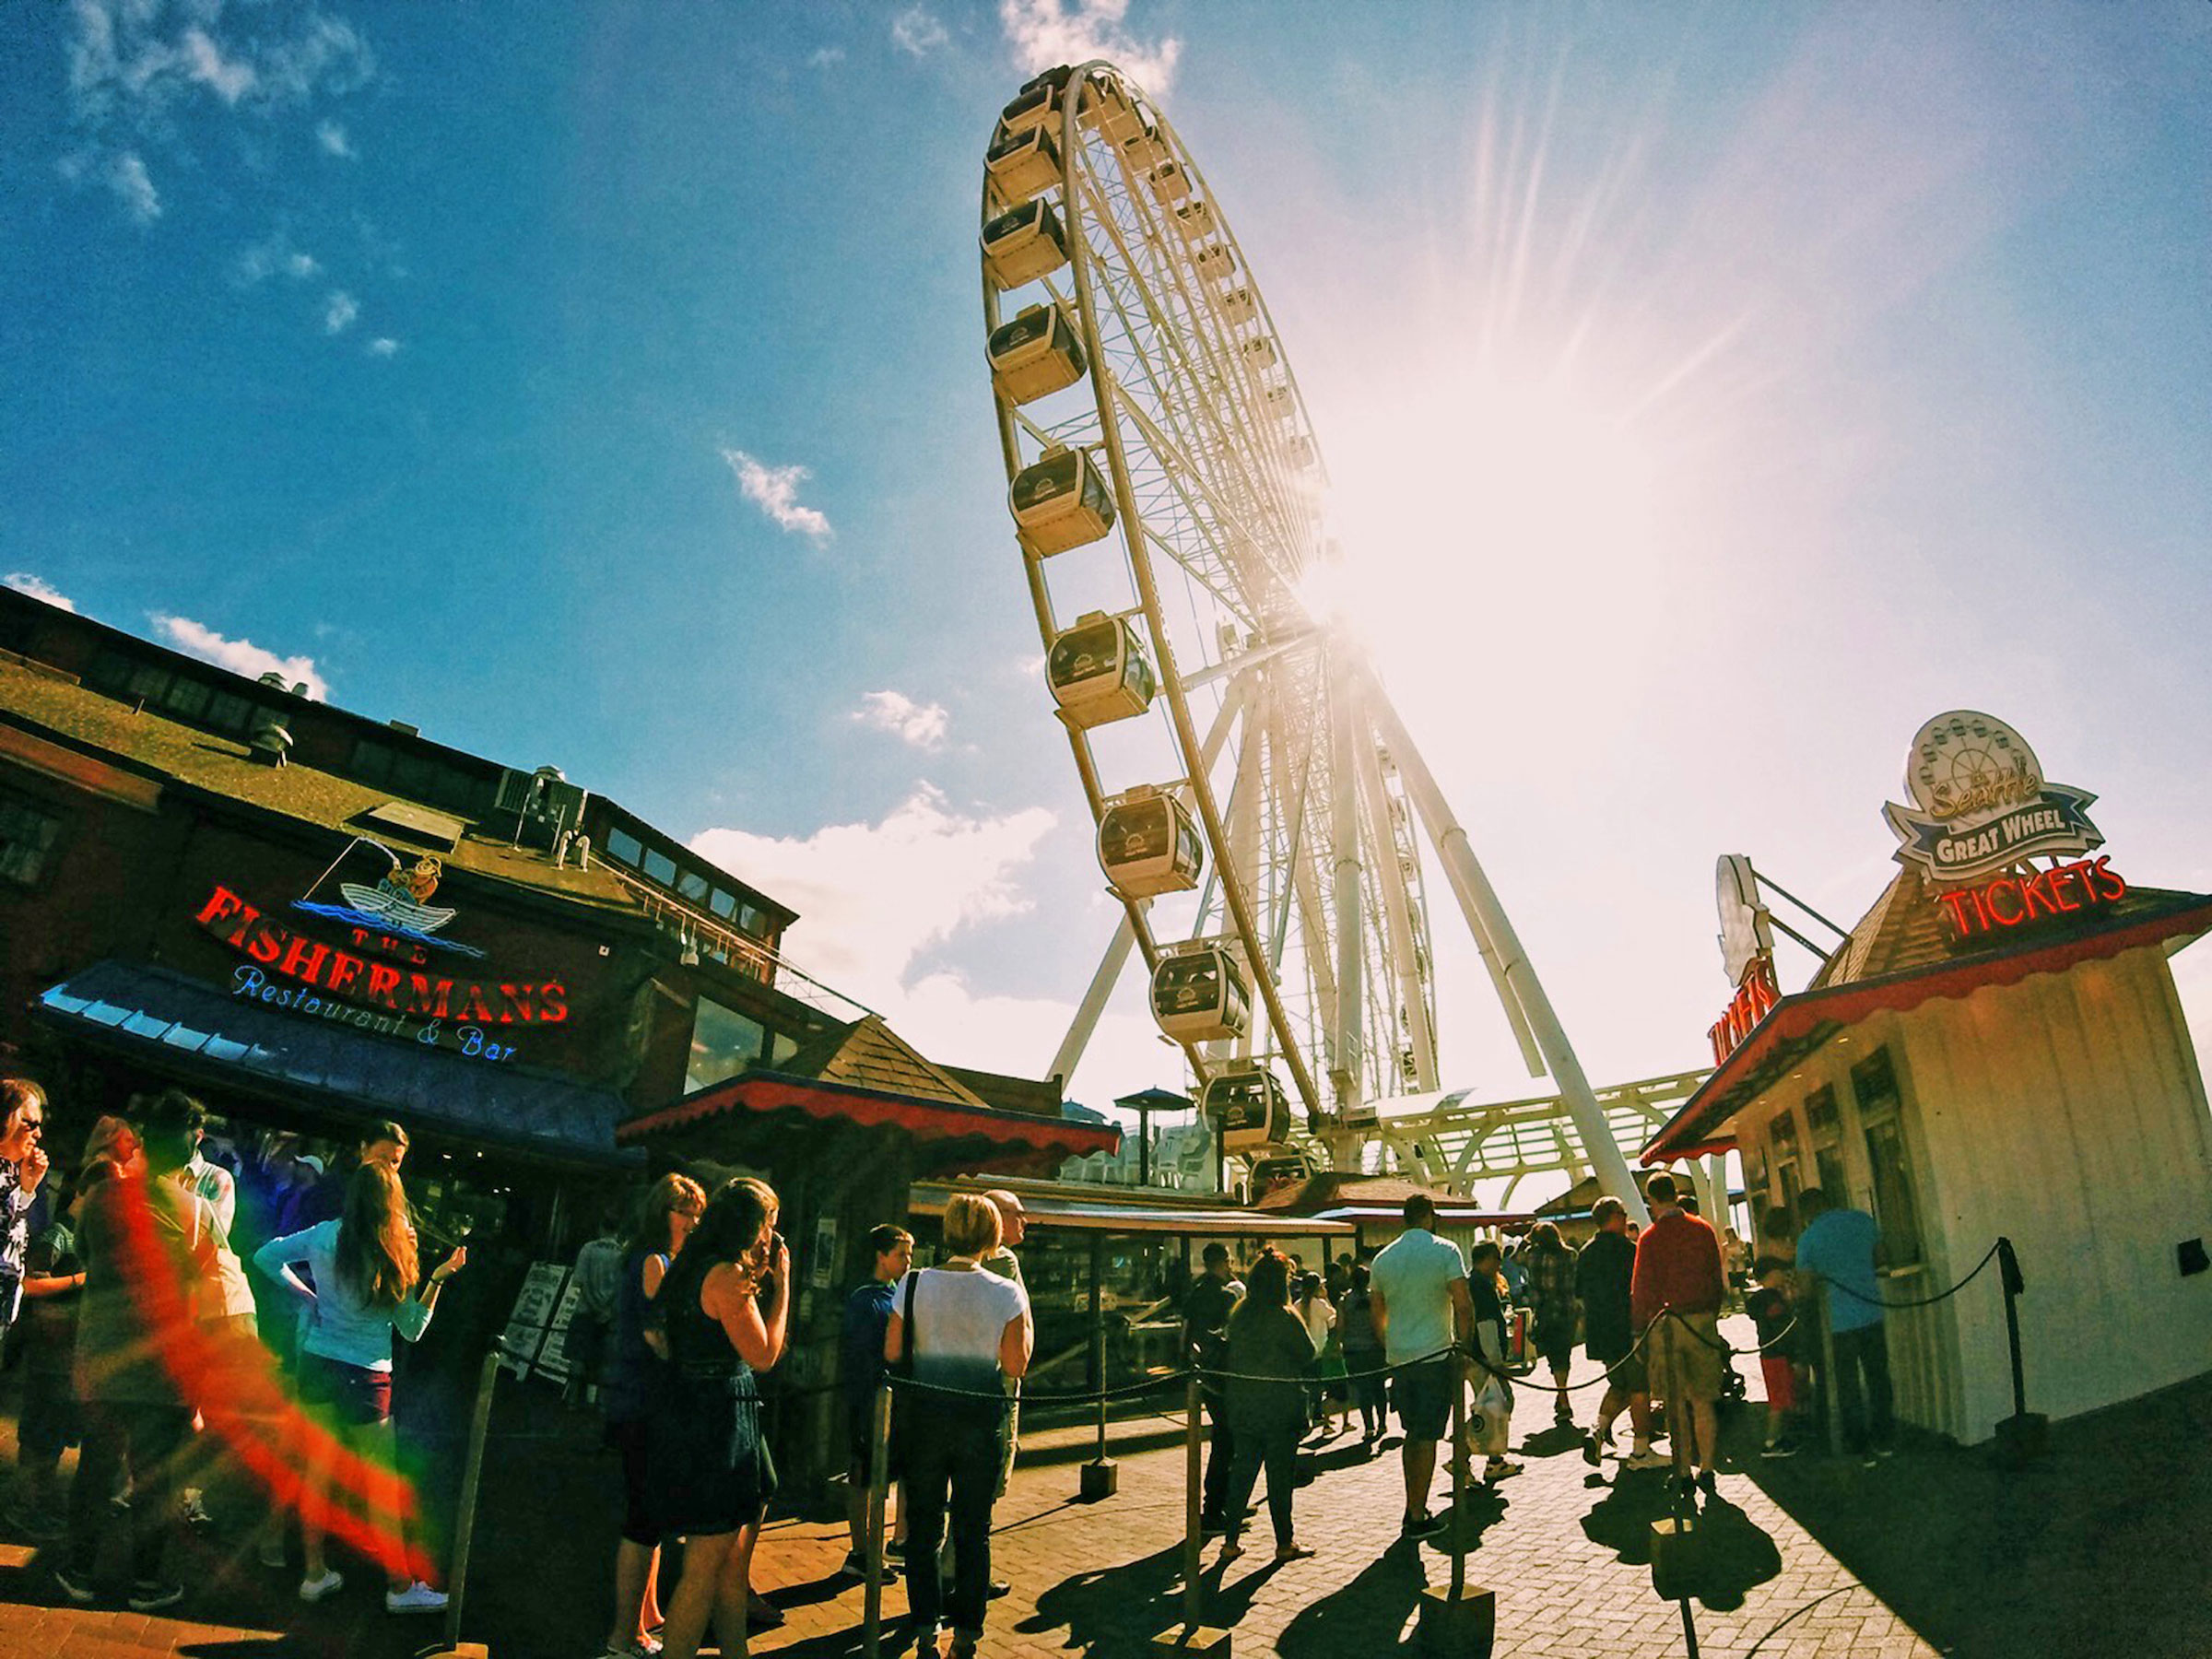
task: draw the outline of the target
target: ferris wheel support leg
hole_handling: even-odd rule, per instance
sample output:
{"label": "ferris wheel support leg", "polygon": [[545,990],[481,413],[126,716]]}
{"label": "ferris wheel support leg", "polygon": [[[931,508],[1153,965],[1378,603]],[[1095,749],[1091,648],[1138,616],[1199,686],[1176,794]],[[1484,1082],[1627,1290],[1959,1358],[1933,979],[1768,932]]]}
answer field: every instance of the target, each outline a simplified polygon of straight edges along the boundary
{"label": "ferris wheel support leg", "polygon": [[1335,717],[1330,737],[1330,799],[1333,845],[1336,979],[1331,1069],[1335,1108],[1340,1112],[1361,1099],[1364,945],[1356,762],[1354,758],[1359,688],[1356,678],[1331,663],[1333,677],[1338,679],[1342,694],[1334,700]]}
{"label": "ferris wheel support leg", "polygon": [[[1429,1002],[1417,957],[1407,890],[1403,878],[1386,875],[1381,885],[1399,1004],[1405,1016],[1415,1065],[1414,1087],[1418,1092],[1440,1088]],[[1371,741],[1360,745],[1355,757],[1360,795],[1371,827],[1370,837],[1377,849],[1397,849],[1375,745]]]}
{"label": "ferris wheel support leg", "polygon": [[1541,1059],[1558,1088],[1603,1188],[1618,1196],[1640,1225],[1649,1220],[1641,1192],[1584,1073],[1512,924],[1419,751],[1379,685],[1369,678],[1364,691],[1371,718],[1386,740],[1477,941],[1491,958],[1509,998],[1508,1015],[1517,1009]]}
{"label": "ferris wheel support leg", "polygon": [[1135,947],[1135,935],[1127,914],[1123,915],[1047,1075],[1056,1077],[1065,1091]]}

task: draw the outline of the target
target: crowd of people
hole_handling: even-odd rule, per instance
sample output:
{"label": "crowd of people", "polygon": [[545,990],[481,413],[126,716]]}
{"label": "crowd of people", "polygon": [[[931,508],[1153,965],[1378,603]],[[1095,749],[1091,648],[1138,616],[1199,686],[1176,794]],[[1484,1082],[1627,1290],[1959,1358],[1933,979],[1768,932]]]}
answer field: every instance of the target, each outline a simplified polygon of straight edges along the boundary
{"label": "crowd of people", "polygon": [[[35,1082],[0,1078],[0,1324],[26,1352],[15,1527],[61,1543],[55,1580],[69,1600],[91,1604],[103,1530],[128,1528],[131,1609],[166,1608],[185,1594],[165,1561],[171,1538],[205,1512],[206,1476],[226,1456],[242,1465],[266,1506],[250,1524],[262,1562],[286,1568],[297,1529],[302,1602],[321,1602],[342,1590],[332,1535],[382,1568],[390,1613],[432,1612],[446,1606],[394,1463],[394,1342],[419,1340],[468,1252],[458,1244],[430,1265],[403,1186],[406,1131],[377,1124],[343,1159],[268,1142],[240,1161],[209,1146],[197,1103],[174,1089],[95,1124],[75,1171],[58,1175],[44,1147],[46,1098]],[[1758,1330],[1768,1406],[1766,1454],[1789,1455],[1813,1347],[1798,1312],[1805,1285],[1824,1281],[1842,1435],[1857,1456],[1887,1456],[1894,1435],[1871,1218],[1812,1191],[1763,1219],[1756,1257],[1722,1240],[1664,1171],[1648,1182],[1652,1222],[1638,1232],[1618,1198],[1599,1198],[1579,1252],[1544,1222],[1509,1253],[1487,1239],[1466,1251],[1439,1232],[1430,1199],[1408,1198],[1399,1237],[1366,1262],[1345,1256],[1310,1273],[1297,1255],[1266,1247],[1239,1272],[1226,1246],[1211,1242],[1182,1304],[1182,1334],[1210,1430],[1201,1522],[1233,1561],[1263,1475],[1277,1561],[1311,1555],[1294,1526],[1300,1447],[1357,1429],[1371,1454],[1396,1414],[1405,1488],[1401,1535],[1426,1539],[1445,1528],[1431,1492],[1446,1444],[1458,1475],[1490,1487],[1523,1473],[1509,1454],[1515,1381],[1547,1367],[1558,1424],[1575,1422],[1568,1379],[1578,1343],[1606,1378],[1583,1444],[1590,1464],[1675,1469],[1687,1497],[1713,1494],[1722,1380],[1732,1370],[1717,1320],[1739,1288]],[[772,1189],[747,1177],[707,1190],[671,1172],[619,1208],[578,1256],[569,1347],[577,1393],[596,1401],[621,1487],[606,1659],[690,1659],[709,1635],[733,1654],[769,1609],[749,1591],[751,1559],[778,1477],[761,1420],[760,1376],[782,1359],[792,1313],[790,1260]],[[839,1374],[851,1463],[848,1574],[906,1577],[917,1659],[971,1659],[993,1597],[991,1524],[1012,1464],[1035,1329],[1018,1251],[1026,1225],[1018,1195],[998,1190],[947,1200],[940,1264],[915,1268],[913,1235],[888,1222],[866,1236],[869,1273],[846,1300]],[[876,1554],[867,1504],[878,1452],[876,1399],[888,1380],[896,1402],[885,1459],[896,1485],[895,1528]],[[1671,1407],[1673,1452],[1662,1455],[1656,1399]],[[680,1540],[680,1569],[665,1583],[664,1557]],[[65,1494],[63,1451],[81,1447]]]}
{"label": "crowd of people", "polygon": [[[69,1601],[88,1606],[103,1598],[95,1572],[107,1527],[127,1527],[131,1579],[123,1599],[138,1613],[175,1606],[186,1594],[166,1559],[179,1529],[213,1524],[203,1499],[209,1475],[229,1463],[247,1473],[240,1488],[264,1495],[263,1512],[248,1525],[264,1565],[285,1569],[294,1526],[300,1541],[302,1601],[322,1601],[344,1583],[324,1553],[334,1525],[385,1567],[387,1612],[434,1613],[446,1605],[418,1538],[410,1535],[392,1441],[393,1335],[414,1341],[429,1324],[441,1285],[466,1265],[460,1247],[426,1270],[400,1175],[408,1138],[396,1124],[374,1124],[343,1166],[274,1137],[247,1160],[206,1139],[206,1112],[173,1088],[94,1122],[76,1166],[60,1171],[46,1147],[48,1097],[30,1078],[0,1078],[0,1321],[25,1372],[18,1445],[22,1477],[6,1519],[23,1535],[60,1543],[54,1580]],[[63,1491],[63,1454],[79,1447],[75,1480]],[[254,1238],[251,1275],[239,1246]]]}

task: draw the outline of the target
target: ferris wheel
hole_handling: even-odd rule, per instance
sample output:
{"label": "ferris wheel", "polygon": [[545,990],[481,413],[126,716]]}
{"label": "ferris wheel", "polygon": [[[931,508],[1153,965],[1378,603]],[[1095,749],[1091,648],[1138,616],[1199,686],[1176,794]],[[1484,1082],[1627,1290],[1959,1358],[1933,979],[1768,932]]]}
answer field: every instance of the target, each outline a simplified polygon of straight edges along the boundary
{"label": "ferris wheel", "polygon": [[1323,523],[1324,465],[1286,352],[1219,200],[1161,110],[1110,64],[1096,62],[1039,75],[1003,110],[985,157],[981,242],[987,354],[1016,532],[1045,652],[1045,674],[1094,822],[1101,873],[1124,912],[1053,1068],[1067,1077],[1132,952],[1142,957],[1154,1018],[1184,1053],[1230,1149],[1280,1137],[1292,1112],[1342,1166],[1356,1157],[1377,1100],[1440,1087],[1430,919],[1417,822],[1439,854],[1533,1071],[1549,1068],[1568,1096],[1590,1091],[1459,829],[1359,652],[1316,614],[1316,578],[1340,568]]}

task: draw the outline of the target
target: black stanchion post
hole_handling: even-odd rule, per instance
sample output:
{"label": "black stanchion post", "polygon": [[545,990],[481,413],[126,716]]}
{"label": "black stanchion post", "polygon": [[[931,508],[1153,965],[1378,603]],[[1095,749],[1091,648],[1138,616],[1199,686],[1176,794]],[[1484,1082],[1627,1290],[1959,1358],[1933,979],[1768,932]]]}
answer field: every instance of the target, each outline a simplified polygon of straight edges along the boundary
{"label": "black stanchion post", "polygon": [[885,1522],[888,1480],[888,1445],[892,1394],[888,1382],[877,1386],[872,1404],[870,1447],[870,1482],[866,1525],[866,1574],[864,1596],[864,1650],[866,1659],[879,1659],[881,1637],[882,1573],[886,1545]]}
{"label": "black stanchion post", "polygon": [[1106,1395],[1104,1327],[1102,1292],[1104,1234],[1093,1231],[1089,1242],[1090,1306],[1089,1384],[1098,1393],[1094,1460],[1083,1466],[1079,1477],[1079,1497],[1085,1501],[1097,1501],[1114,1495],[1118,1488],[1118,1468],[1107,1455],[1108,1408]]}
{"label": "black stanchion post", "polygon": [[1465,1577],[1465,1555],[1471,1541],[1465,1536],[1465,1484],[1472,1453],[1467,1446],[1465,1391],[1469,1380],[1465,1360],[1455,1352],[1447,1362],[1452,1372],[1452,1400],[1449,1468],[1452,1476],[1451,1527],[1445,1536],[1451,1558],[1449,1586],[1444,1591],[1425,1587],[1417,1617],[1416,1642],[1424,1652],[1461,1659],[1489,1659],[1495,1641],[1495,1594],[1489,1590],[1468,1585]]}
{"label": "black stanchion post", "polygon": [[472,1419],[455,1525],[453,1566],[449,1583],[443,1647],[425,1651],[419,1659],[488,1659],[487,1645],[459,1640],[474,1523],[479,1495],[481,1469],[497,1374],[503,1352],[497,1341],[484,1359]]}
{"label": "black stanchion post", "polygon": [[1156,1655],[1189,1656],[1193,1659],[1230,1659],[1230,1632],[1203,1627],[1204,1588],[1201,1575],[1203,1542],[1202,1512],[1204,1433],[1198,1371],[1194,1369],[1190,1372],[1186,1389],[1185,1474],[1186,1477],[1185,1535],[1183,1554],[1184,1611],[1182,1626],[1153,1637],[1150,1646]]}
{"label": "black stanchion post", "polygon": [[2019,1466],[2041,1453],[2048,1445],[2048,1419],[2045,1415],[2029,1413],[2026,1407],[2023,1359],[2017,1300],[2024,1292],[2024,1279],[2010,1238],[2000,1237],[1996,1243],[2005,1306],[2014,1409],[2013,1416],[1997,1423],[1995,1432],[1999,1457],[2007,1464]]}

